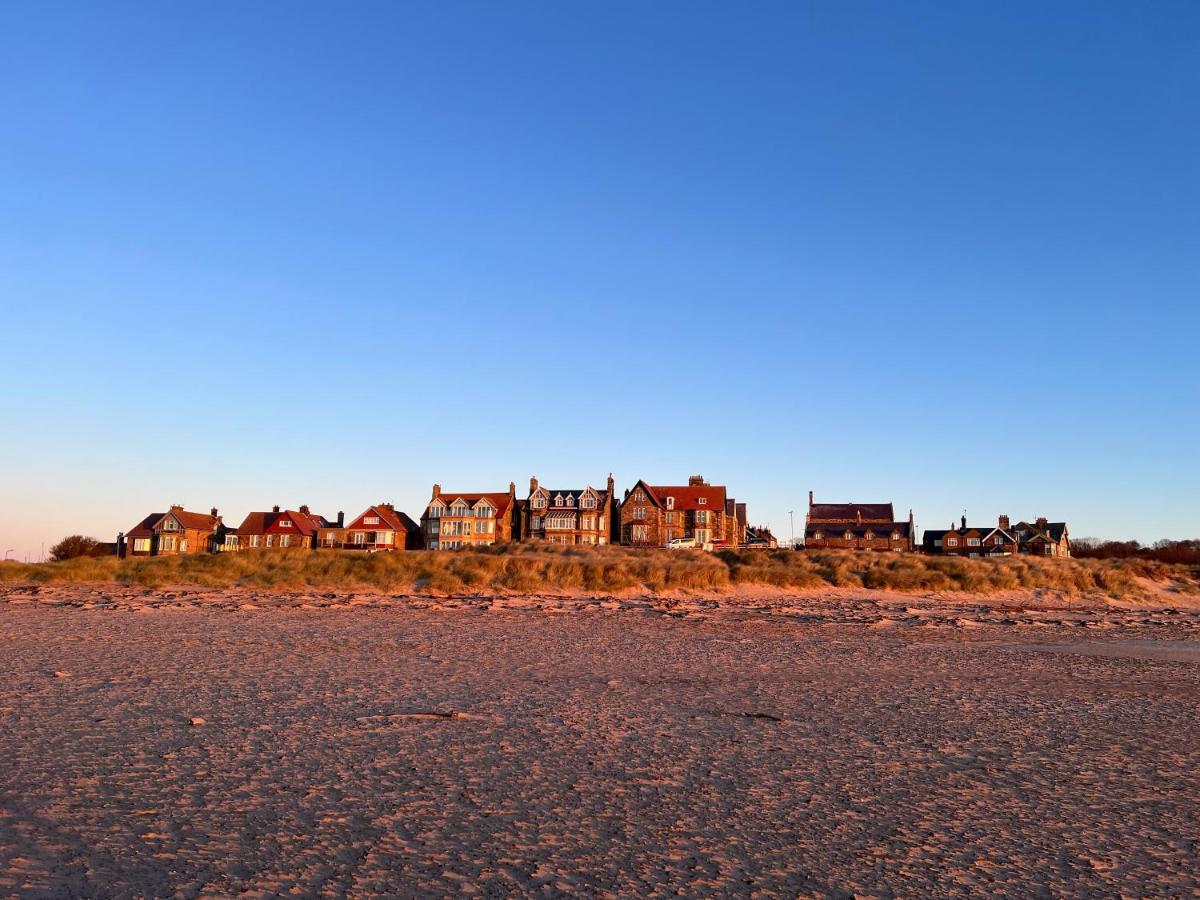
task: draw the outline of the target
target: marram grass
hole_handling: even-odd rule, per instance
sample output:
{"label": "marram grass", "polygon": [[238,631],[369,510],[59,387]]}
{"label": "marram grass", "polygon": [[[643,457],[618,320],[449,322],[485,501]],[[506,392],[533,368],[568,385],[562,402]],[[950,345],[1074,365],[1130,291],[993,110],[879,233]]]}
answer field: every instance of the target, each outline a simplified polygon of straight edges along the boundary
{"label": "marram grass", "polygon": [[983,593],[1041,589],[1069,594],[1135,598],[1145,595],[1142,578],[1185,593],[1200,593],[1200,567],[1159,563],[1136,559],[1048,559],[1014,557],[986,560],[899,554],[728,550],[716,552],[643,550],[620,547],[564,547],[542,544],[506,544],[478,550],[368,554],[342,551],[262,550],[229,554],[128,559],[82,558],[57,563],[0,565],[0,583],[88,582],[164,586],[304,588],[443,594],[498,592],[724,592],[740,586],[806,590],[834,587],[881,589],[909,592],[952,591]]}

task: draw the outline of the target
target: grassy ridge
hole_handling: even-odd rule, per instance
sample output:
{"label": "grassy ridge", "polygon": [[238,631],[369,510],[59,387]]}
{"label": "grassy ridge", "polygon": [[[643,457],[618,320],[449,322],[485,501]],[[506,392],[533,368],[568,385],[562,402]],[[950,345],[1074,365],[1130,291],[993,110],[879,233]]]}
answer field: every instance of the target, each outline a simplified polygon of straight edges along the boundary
{"label": "grassy ridge", "polygon": [[111,582],[149,586],[178,585],[365,590],[443,594],[497,591],[520,592],[725,591],[737,586],[770,586],[787,589],[817,589],[825,587],[858,587],[914,592],[943,591],[991,592],[1026,589],[1049,589],[1072,595],[1096,594],[1114,597],[1136,597],[1145,594],[1137,578],[1150,578],[1187,593],[1200,593],[1200,566],[1171,565],[1139,559],[1061,560],[1019,557],[984,560],[851,552],[723,551],[713,554],[691,551],[640,550],[621,547],[563,547],[541,544],[506,544],[480,550],[373,554],[331,551],[250,551],[234,554],[129,559],[87,558],[38,565],[10,564],[0,566],[0,582]]}

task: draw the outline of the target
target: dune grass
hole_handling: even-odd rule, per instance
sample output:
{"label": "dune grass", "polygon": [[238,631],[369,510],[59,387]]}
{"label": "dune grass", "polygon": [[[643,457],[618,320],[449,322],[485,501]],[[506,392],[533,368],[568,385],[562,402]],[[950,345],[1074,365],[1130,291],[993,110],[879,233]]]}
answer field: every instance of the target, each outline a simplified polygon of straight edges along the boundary
{"label": "dune grass", "polygon": [[108,582],[155,587],[178,585],[213,587],[311,588],[436,594],[440,595],[488,592],[726,592],[738,586],[806,590],[828,587],[881,589],[905,592],[958,591],[975,593],[1043,589],[1070,595],[1144,596],[1139,579],[1152,579],[1181,592],[1200,593],[1200,566],[1174,565],[1139,559],[1064,560],[1015,557],[987,560],[900,554],[726,550],[717,552],[644,550],[621,547],[566,547],[542,544],[504,544],[477,550],[370,554],[335,551],[283,550],[136,559],[86,558],[32,565],[10,563],[0,567],[0,583]]}

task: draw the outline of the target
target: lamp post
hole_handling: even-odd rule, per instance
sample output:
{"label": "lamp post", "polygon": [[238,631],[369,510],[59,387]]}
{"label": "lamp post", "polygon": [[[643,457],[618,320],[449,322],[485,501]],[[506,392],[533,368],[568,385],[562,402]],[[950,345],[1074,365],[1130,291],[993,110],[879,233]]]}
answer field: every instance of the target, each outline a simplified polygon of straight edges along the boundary
{"label": "lamp post", "polygon": [[9,554],[15,553],[15,549],[8,549],[5,554],[5,560],[9,559]]}

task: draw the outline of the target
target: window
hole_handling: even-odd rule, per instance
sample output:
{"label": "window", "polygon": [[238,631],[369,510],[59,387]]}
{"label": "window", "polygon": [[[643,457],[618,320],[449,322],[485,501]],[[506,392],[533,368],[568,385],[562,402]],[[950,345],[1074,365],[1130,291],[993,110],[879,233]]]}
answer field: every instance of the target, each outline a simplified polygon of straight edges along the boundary
{"label": "window", "polygon": [[282,528],[291,528],[293,523],[290,520],[285,518],[280,520],[278,524]]}
{"label": "window", "polygon": [[634,543],[644,543],[646,539],[646,531],[645,526],[640,525],[636,525],[631,527],[631,541]]}
{"label": "window", "polygon": [[873,539],[874,535],[872,531],[869,530],[864,533],[864,540],[869,541]]}
{"label": "window", "polygon": [[175,538],[171,537],[163,537],[161,539],[160,546],[162,550],[167,551],[174,550],[175,546]]}
{"label": "window", "polygon": [[365,532],[354,532],[353,539],[353,543],[360,546],[364,544],[366,537]]}
{"label": "window", "polygon": [[188,541],[184,538],[180,543],[179,549],[181,553],[188,553]]}
{"label": "window", "polygon": [[273,535],[267,535],[265,539],[265,546],[269,548],[273,546]]}
{"label": "window", "polygon": [[943,540],[941,539],[935,539],[932,544],[936,547],[942,547],[943,545]]}
{"label": "window", "polygon": [[901,537],[898,531],[894,531],[892,534],[891,538],[893,541],[900,540]]}
{"label": "window", "polygon": [[440,526],[440,521],[436,520],[428,522],[428,534],[435,535],[439,534]]}
{"label": "window", "polygon": [[644,492],[639,488],[633,495],[635,500],[640,501],[645,501],[645,496]]}
{"label": "window", "polygon": [[477,518],[492,518],[494,515],[494,508],[485,505],[476,509],[475,514]]}
{"label": "window", "polygon": [[945,543],[947,547],[957,547],[958,543],[957,538],[951,537],[946,539]]}
{"label": "window", "polygon": [[711,532],[707,529],[699,529],[695,531],[695,538],[698,543],[708,543],[711,539]]}
{"label": "window", "polygon": [[849,541],[853,540],[854,535],[853,535],[852,531],[847,530],[844,535],[845,540]]}
{"label": "window", "polygon": [[451,515],[461,517],[468,515],[468,507],[463,501],[457,501],[451,508]]}
{"label": "window", "polygon": [[594,497],[588,496],[580,499],[580,506],[583,508],[594,509],[596,505],[596,501]]}
{"label": "window", "polygon": [[429,518],[439,518],[442,514],[443,508],[439,505],[429,506],[427,513]]}
{"label": "window", "polygon": [[538,530],[543,528],[543,517],[539,516],[533,516],[531,519],[531,529]]}
{"label": "window", "polygon": [[818,541],[823,540],[823,536],[821,532],[818,531],[813,533],[813,539]]}
{"label": "window", "polygon": [[646,511],[644,507],[635,507],[633,511],[633,518],[636,520],[644,520],[646,517]]}
{"label": "window", "polygon": [[250,546],[253,548],[258,548],[260,543],[260,535],[252,535],[250,539]]}
{"label": "window", "polygon": [[602,515],[598,520],[598,529],[603,531],[605,527],[605,519]]}
{"label": "window", "polygon": [[150,548],[150,539],[146,538],[138,538],[133,541],[133,548],[134,552],[149,552]]}
{"label": "window", "polygon": [[674,496],[668,496],[666,500],[666,508],[669,510],[674,509]]}
{"label": "window", "polygon": [[379,523],[379,516],[364,516],[363,521],[364,525],[373,525]]}
{"label": "window", "polygon": [[671,528],[667,528],[665,531],[665,542],[668,543],[675,539],[675,530]]}
{"label": "window", "polygon": [[290,544],[290,535],[280,535],[280,547],[287,548]]}
{"label": "window", "polygon": [[575,503],[575,498],[569,494],[566,498],[566,505],[569,507],[573,507]]}
{"label": "window", "polygon": [[594,516],[582,516],[580,528],[587,530],[594,530],[595,526],[595,520]]}
{"label": "window", "polygon": [[675,524],[675,514],[673,511],[669,511],[664,514],[664,522],[667,524]]}
{"label": "window", "polygon": [[429,550],[435,550],[439,549],[438,541],[434,540],[429,543]]}
{"label": "window", "polygon": [[173,531],[178,530],[178,526],[176,522],[173,518],[165,518],[161,524],[162,530],[169,531]]}
{"label": "window", "polygon": [[706,505],[707,501],[707,499],[703,497],[699,497],[697,501],[698,505]]}
{"label": "window", "polygon": [[700,510],[695,513],[695,520],[697,524],[704,525],[708,524],[709,520],[709,513],[705,510]]}
{"label": "window", "polygon": [[562,507],[564,502],[562,496],[558,495],[555,499],[555,507]]}
{"label": "window", "polygon": [[547,498],[543,496],[539,496],[534,498],[533,503],[533,507],[541,509],[547,507]]}
{"label": "window", "polygon": [[980,539],[976,537],[977,538],[969,538],[967,541],[967,545],[970,547],[980,547]]}

